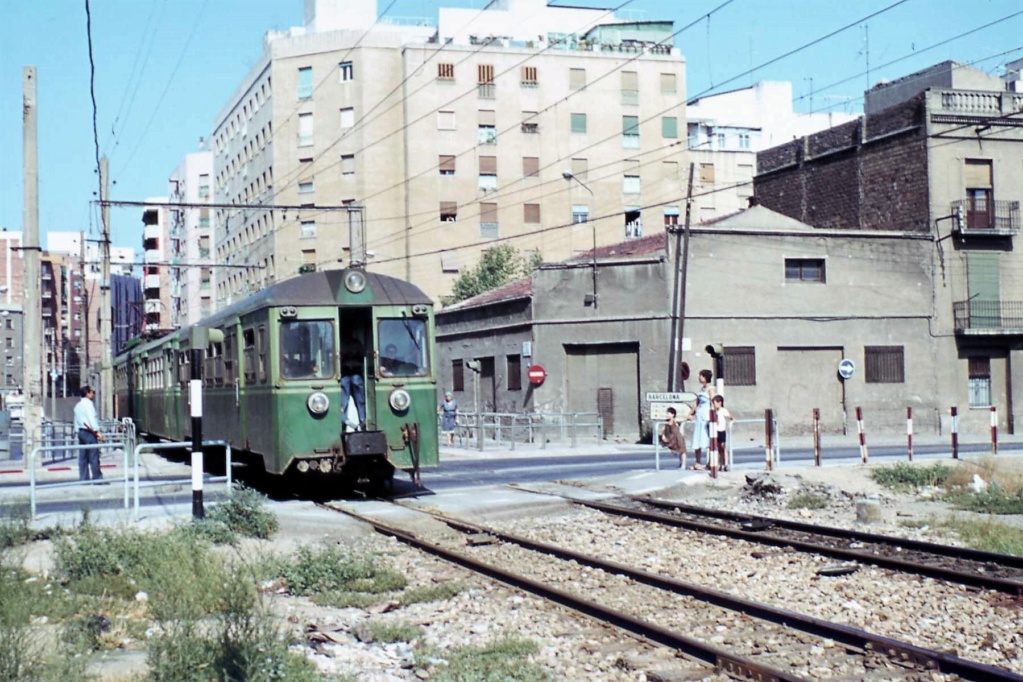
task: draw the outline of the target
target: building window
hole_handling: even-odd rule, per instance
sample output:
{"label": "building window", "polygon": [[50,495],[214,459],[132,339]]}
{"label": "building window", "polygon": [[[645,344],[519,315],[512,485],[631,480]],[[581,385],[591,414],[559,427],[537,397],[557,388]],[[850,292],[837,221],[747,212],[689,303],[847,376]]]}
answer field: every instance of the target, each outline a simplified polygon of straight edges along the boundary
{"label": "building window", "polygon": [[443,222],[455,222],[457,219],[457,202],[449,201],[440,201],[440,220]]}
{"label": "building window", "polygon": [[730,346],[724,348],[722,373],[727,384],[731,386],[751,386],[756,385],[756,372],[755,351],[754,347],[736,347]]}
{"label": "building window", "polygon": [[677,93],[677,81],[676,74],[672,73],[662,73],[660,75],[661,95],[673,95]]}
{"label": "building window", "polygon": [[540,224],[541,221],[540,216],[540,204],[534,204],[526,203],[524,206],[524,223],[529,224]]}
{"label": "building window", "polygon": [[870,383],[904,383],[904,348],[900,346],[866,346],[865,351],[865,382]]}
{"label": "building window", "polygon": [[480,124],[478,127],[478,144],[487,145],[496,144],[497,140],[497,133],[495,125],[490,125]]}
{"label": "building window", "polygon": [[539,177],[539,157],[523,157],[523,177]]}
{"label": "building window", "polygon": [[579,224],[588,222],[589,216],[589,209],[588,205],[572,205],[572,222],[575,224]]}
{"label": "building window", "polygon": [[739,133],[738,138],[739,148],[743,150],[749,150],[751,147],[751,139],[749,133]]}
{"label": "building window", "polygon": [[586,84],[586,73],[585,69],[579,68],[570,68],[569,81],[570,90],[579,90],[585,88]]}
{"label": "building window", "polygon": [[443,176],[454,176],[456,168],[456,157],[453,155],[439,155],[439,174]]}
{"label": "building window", "polygon": [[583,181],[587,181],[588,167],[588,160],[584,158],[573,158],[571,161],[572,175]]}
{"label": "building window", "polygon": [[507,355],[506,376],[507,374],[507,390],[521,390],[522,386],[521,367],[521,355]]}
{"label": "building window", "polygon": [[662,137],[669,139],[678,139],[678,132],[677,117],[662,117]]}
{"label": "building window", "polygon": [[587,117],[586,113],[571,113],[571,133],[587,133]]}
{"label": "building window", "polygon": [[464,365],[462,359],[454,359],[452,362],[452,390],[459,392],[464,391]]}
{"label": "building window", "polygon": [[702,184],[715,184],[715,169],[713,163],[701,163],[699,166],[699,179]]}
{"label": "building window", "polygon": [[438,63],[438,79],[443,80],[454,80],[454,64],[450,63]]}
{"label": "building window", "polygon": [[637,105],[639,101],[638,72],[633,71],[621,71],[621,103],[624,105]]}
{"label": "building window", "polygon": [[438,130],[456,130],[455,115],[455,111],[438,111]]}
{"label": "building window", "polygon": [[480,238],[499,238],[498,208],[496,203],[480,203]]}
{"label": "building window", "polygon": [[350,107],[340,109],[340,127],[343,129],[348,129],[354,127],[354,109]]}
{"label": "building window", "polygon": [[726,137],[724,133],[719,133],[716,135],[717,145],[717,149],[721,150],[725,149],[726,143]]}
{"label": "building window", "polygon": [[814,282],[825,283],[825,259],[799,258],[785,258],[785,280],[788,282]]}
{"label": "building window", "polygon": [[354,80],[354,74],[353,63],[349,61],[339,63],[340,82],[345,82]]}
{"label": "building window", "polygon": [[669,231],[674,228],[677,228],[679,221],[680,211],[678,207],[669,206],[664,208],[664,225]]}
{"label": "building window", "polygon": [[971,408],[991,407],[991,380],[990,357],[969,357],[968,362],[968,382],[969,404]]}
{"label": "building window", "polygon": [[210,193],[209,174],[200,174],[199,179],[198,196],[201,198],[208,198]]}
{"label": "building window", "polygon": [[[5,319],[5,328],[12,331],[14,327],[12,319]],[[75,313],[74,320],[80,320],[81,318],[80,313]]]}
{"label": "building window", "polygon": [[993,206],[993,169],[991,160],[979,160],[967,159],[965,163],[966,205],[966,223],[963,227],[967,229],[991,229],[995,226]]}
{"label": "building window", "polygon": [[625,229],[625,238],[629,239],[634,238],[638,238],[643,236],[641,213],[640,207],[627,206],[624,211]]}
{"label": "building window", "polygon": [[478,67],[478,75],[477,94],[480,99],[494,99],[496,94],[494,80],[494,69],[493,65],[480,64]]}
{"label": "building window", "polygon": [[314,121],[312,113],[299,114],[299,121],[298,142],[299,146],[309,146],[313,144],[313,128]]}
{"label": "building window", "polygon": [[314,193],[314,185],[313,181],[306,181],[298,183],[298,193],[303,194]]}
{"label": "building window", "polygon": [[304,100],[312,98],[313,92],[313,72],[312,67],[303,67],[298,69],[298,79],[297,94],[299,100]]}
{"label": "building window", "polygon": [[343,177],[353,177],[355,174],[355,155],[341,155],[341,172]]}
{"label": "building window", "polygon": [[522,87],[537,87],[538,83],[538,78],[537,67],[533,66],[523,66],[521,70],[521,78],[520,82]]}
{"label": "building window", "polygon": [[316,225],[315,221],[301,221],[301,239],[316,238]]}
{"label": "building window", "polygon": [[623,181],[623,192],[629,194],[637,194],[641,192],[641,185],[640,176],[636,175],[625,175]]}
{"label": "building window", "polygon": [[479,169],[478,188],[483,191],[493,191],[497,189],[497,157],[493,156],[479,156]]}
{"label": "building window", "polygon": [[523,111],[522,115],[521,132],[527,134],[539,134],[539,122],[536,120],[537,112],[533,111]]}
{"label": "building window", "polygon": [[623,116],[623,147],[628,148],[640,148],[639,125],[639,120],[637,116]]}

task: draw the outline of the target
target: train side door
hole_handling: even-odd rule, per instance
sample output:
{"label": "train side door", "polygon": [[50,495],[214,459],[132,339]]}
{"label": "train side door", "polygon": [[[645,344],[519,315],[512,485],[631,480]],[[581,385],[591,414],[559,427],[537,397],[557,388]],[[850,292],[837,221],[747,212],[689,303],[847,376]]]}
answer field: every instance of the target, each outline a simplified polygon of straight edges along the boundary
{"label": "train side door", "polygon": [[[372,325],[372,312],[370,308],[342,308],[339,313],[341,388],[342,404],[340,408],[342,421],[348,423],[353,428],[363,421],[368,425],[376,425],[375,412],[375,384],[373,380],[375,371],[375,358]],[[360,412],[360,401],[363,407]],[[350,410],[348,402],[352,403]]]}

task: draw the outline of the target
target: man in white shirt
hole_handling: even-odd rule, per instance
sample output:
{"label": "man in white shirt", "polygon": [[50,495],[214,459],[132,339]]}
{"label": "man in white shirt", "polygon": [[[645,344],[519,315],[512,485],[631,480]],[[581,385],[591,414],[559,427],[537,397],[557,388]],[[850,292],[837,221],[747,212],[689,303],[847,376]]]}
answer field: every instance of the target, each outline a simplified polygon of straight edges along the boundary
{"label": "man in white shirt", "polygon": [[[95,445],[104,438],[99,430],[99,419],[93,400],[95,392],[91,386],[86,385],[81,388],[80,393],[82,397],[74,409],[74,426],[80,445]],[[91,476],[94,481],[102,478],[99,461],[101,452],[96,448],[79,448],[79,472],[80,480],[89,480]]]}

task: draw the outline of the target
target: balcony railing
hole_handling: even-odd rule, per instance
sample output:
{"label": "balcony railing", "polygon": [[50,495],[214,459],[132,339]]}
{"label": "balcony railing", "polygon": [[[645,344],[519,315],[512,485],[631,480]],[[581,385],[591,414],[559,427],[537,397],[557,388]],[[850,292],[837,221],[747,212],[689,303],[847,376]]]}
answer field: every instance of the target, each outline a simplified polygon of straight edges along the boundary
{"label": "balcony railing", "polygon": [[953,307],[956,332],[972,335],[1013,334],[1023,334],[1023,301],[987,301],[972,300],[954,302]]}
{"label": "balcony railing", "polygon": [[1019,201],[965,199],[952,202],[951,207],[952,214],[958,216],[957,225],[958,232],[963,235],[996,236],[1009,236],[1017,234],[1020,228]]}

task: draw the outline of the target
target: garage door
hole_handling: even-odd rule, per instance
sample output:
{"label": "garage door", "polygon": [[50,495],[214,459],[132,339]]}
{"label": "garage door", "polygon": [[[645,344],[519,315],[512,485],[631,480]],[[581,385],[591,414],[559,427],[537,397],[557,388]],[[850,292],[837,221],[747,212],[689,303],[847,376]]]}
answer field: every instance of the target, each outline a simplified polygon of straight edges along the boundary
{"label": "garage door", "polygon": [[566,392],[569,412],[599,412],[604,420],[605,436],[632,440],[639,439],[640,416],[639,409],[639,390],[638,343],[565,345],[567,373]]}

